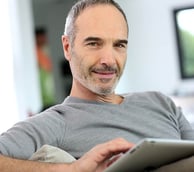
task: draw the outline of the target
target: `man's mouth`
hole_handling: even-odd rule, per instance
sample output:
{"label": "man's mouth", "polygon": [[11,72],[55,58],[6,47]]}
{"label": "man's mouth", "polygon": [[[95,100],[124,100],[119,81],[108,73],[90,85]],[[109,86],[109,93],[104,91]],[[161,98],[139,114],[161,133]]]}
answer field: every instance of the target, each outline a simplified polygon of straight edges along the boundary
{"label": "man's mouth", "polygon": [[93,70],[95,71],[91,71],[99,77],[99,78],[104,79],[109,79],[113,78],[116,74],[116,73],[115,69],[114,71],[107,71],[97,70]]}

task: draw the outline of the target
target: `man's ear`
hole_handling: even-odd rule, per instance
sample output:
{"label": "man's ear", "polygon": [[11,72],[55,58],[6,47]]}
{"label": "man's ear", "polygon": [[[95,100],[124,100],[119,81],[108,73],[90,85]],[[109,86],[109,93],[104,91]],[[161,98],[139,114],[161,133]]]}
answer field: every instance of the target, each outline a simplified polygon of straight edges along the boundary
{"label": "man's ear", "polygon": [[64,35],[62,35],[62,42],[65,59],[66,58],[69,62],[71,58],[71,49],[70,40],[68,36]]}

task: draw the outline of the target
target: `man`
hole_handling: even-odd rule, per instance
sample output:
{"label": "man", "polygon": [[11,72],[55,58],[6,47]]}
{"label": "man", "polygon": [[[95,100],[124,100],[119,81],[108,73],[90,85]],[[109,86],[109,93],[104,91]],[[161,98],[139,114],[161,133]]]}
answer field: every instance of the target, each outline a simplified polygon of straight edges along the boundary
{"label": "man", "polygon": [[[0,151],[3,155],[0,158],[0,172],[20,172],[53,171],[58,172],[63,171],[88,172],[103,171],[110,163],[108,158],[130,149],[132,145],[143,138],[148,137],[183,139],[194,139],[194,133],[191,127],[180,111],[169,98],[159,93],[153,92],[138,93],[122,95],[115,94],[114,90],[118,81],[122,74],[125,64],[127,55],[128,25],[125,15],[120,7],[113,0],[80,0],[71,10],[66,20],[65,33],[62,37],[64,52],[66,58],[69,62],[73,77],[73,82],[70,96],[66,98],[62,104],[57,105],[26,121],[18,123],[11,129],[0,137]],[[17,159],[27,159],[38,149],[45,144],[53,145],[60,148],[68,152],[79,160],[71,164],[48,164]],[[123,137],[126,140],[120,139],[114,140],[114,138]]]}

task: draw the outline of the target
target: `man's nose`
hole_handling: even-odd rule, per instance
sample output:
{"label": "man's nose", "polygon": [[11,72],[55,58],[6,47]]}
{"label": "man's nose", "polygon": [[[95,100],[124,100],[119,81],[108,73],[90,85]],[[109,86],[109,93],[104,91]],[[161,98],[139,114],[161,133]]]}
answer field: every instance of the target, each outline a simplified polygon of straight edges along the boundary
{"label": "man's nose", "polygon": [[110,66],[115,65],[116,61],[115,54],[113,48],[107,47],[109,48],[106,47],[105,49],[104,47],[100,55],[100,63],[103,64],[107,64],[105,65]]}

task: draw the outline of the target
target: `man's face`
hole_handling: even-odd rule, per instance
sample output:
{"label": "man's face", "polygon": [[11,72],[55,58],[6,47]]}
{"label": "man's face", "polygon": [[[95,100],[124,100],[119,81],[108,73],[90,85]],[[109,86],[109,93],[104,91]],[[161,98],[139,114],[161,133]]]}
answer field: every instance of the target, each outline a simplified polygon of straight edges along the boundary
{"label": "man's face", "polygon": [[83,87],[97,94],[103,95],[107,95],[113,93],[119,79],[122,74],[125,64],[126,60],[127,46],[127,25],[122,15],[115,7],[108,5],[98,5],[94,7],[90,7],[83,11],[77,19],[75,23],[77,30],[76,35],[70,54],[71,58],[69,60],[72,72],[74,79],[74,84],[80,87]]}

